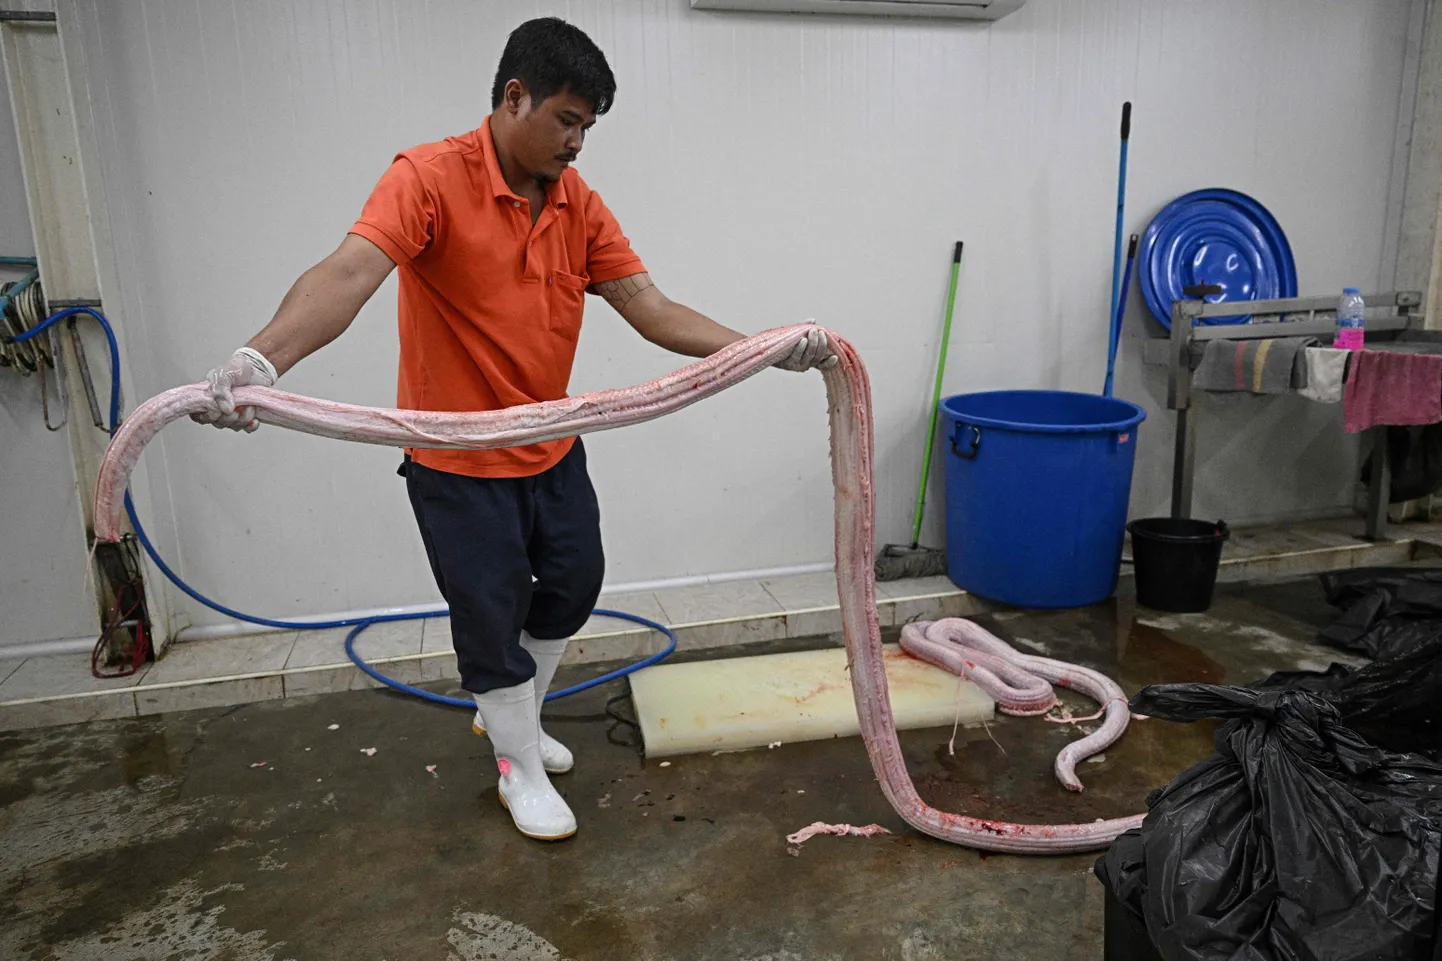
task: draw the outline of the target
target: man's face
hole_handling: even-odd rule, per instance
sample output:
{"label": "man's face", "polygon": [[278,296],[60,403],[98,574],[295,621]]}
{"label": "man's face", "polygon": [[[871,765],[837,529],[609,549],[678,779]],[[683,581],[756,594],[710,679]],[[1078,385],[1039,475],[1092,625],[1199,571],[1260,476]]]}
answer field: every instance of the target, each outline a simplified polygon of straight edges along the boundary
{"label": "man's face", "polygon": [[512,145],[516,158],[526,170],[540,182],[549,183],[558,180],[568,165],[576,159],[582,149],[586,132],[595,122],[596,118],[589,102],[566,89],[534,105],[529,95],[522,93],[516,114],[516,137]]}

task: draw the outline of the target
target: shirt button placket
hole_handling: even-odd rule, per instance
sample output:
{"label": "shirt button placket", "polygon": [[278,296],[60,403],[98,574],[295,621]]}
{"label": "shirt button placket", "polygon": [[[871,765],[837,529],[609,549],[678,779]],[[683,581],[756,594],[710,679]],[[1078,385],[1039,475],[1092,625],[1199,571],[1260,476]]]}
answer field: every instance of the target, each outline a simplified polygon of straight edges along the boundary
{"label": "shirt button placket", "polygon": [[[530,243],[528,238],[527,243],[522,255],[523,265],[523,275],[529,275],[530,271],[529,257],[530,255]],[[522,206],[521,200],[513,200],[513,208],[519,210]]]}

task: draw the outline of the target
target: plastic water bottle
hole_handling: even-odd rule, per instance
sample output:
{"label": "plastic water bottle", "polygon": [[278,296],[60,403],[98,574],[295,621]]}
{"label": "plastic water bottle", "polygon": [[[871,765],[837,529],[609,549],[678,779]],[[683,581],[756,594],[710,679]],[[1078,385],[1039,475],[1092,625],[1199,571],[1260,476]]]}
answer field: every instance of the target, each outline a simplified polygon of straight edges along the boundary
{"label": "plastic water bottle", "polygon": [[1361,350],[1364,346],[1364,302],[1357,288],[1345,287],[1337,311],[1336,323],[1337,327],[1334,346],[1346,350]]}

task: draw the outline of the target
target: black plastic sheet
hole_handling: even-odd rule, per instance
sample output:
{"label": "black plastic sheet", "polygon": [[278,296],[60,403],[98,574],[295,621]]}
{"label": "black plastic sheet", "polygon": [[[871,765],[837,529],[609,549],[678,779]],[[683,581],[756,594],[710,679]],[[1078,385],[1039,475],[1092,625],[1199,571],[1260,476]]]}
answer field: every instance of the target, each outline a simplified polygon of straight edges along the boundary
{"label": "black plastic sheet", "polygon": [[1442,637],[1442,569],[1368,568],[1321,575],[1321,582],[1329,603],[1343,610],[1338,619],[1318,635],[1319,640],[1337,647],[1358,652],[1373,658],[1387,658],[1420,636]]}
{"label": "black plastic sheet", "polygon": [[1097,873],[1118,898],[1145,921],[1150,938],[1165,961],[1410,961],[1431,956],[1437,924],[1439,861],[1442,857],[1442,764],[1372,746],[1342,722],[1338,707],[1321,695],[1301,690],[1266,691],[1196,684],[1146,687],[1132,699],[1132,710],[1163,720],[1227,719],[1216,734],[1217,754],[1186,771],[1148,799],[1149,812],[1142,827],[1119,838],[1097,865]]}

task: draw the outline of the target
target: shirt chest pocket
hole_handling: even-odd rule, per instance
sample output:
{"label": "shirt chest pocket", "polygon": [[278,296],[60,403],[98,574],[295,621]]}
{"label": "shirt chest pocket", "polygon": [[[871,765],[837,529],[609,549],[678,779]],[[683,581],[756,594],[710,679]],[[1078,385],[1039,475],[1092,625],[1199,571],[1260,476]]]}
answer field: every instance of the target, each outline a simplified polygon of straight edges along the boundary
{"label": "shirt chest pocket", "polygon": [[546,278],[549,313],[549,329],[554,333],[568,340],[574,341],[578,339],[582,318],[585,292],[590,282],[589,277],[553,269]]}

